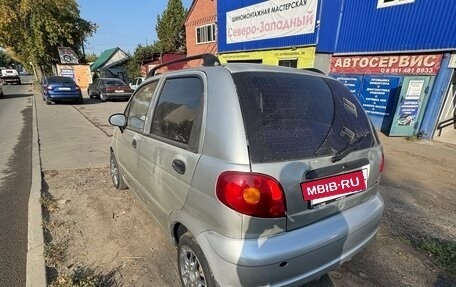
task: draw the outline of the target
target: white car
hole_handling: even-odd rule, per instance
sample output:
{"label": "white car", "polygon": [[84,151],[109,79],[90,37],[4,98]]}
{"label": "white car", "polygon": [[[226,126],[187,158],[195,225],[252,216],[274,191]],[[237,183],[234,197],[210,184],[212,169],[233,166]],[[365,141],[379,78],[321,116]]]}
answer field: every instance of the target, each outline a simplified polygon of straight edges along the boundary
{"label": "white car", "polygon": [[138,87],[145,79],[144,77],[136,77],[129,85],[131,89],[136,90]]}

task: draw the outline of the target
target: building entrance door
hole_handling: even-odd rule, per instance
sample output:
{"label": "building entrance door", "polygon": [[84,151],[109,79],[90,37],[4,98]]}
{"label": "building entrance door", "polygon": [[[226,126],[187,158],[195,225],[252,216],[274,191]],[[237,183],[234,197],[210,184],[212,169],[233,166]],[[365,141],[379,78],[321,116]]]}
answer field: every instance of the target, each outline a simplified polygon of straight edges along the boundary
{"label": "building entrance door", "polygon": [[404,78],[403,83],[395,113],[392,123],[389,135],[392,136],[407,136],[416,135],[419,133],[419,129],[421,122],[428,100],[434,77],[430,76],[408,76]]}

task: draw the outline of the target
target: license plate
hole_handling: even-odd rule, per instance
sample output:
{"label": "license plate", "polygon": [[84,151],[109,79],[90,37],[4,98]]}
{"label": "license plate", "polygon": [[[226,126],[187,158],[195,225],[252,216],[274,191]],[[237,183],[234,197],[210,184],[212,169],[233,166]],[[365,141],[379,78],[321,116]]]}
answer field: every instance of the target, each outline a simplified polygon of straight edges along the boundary
{"label": "license plate", "polygon": [[64,91],[69,91],[72,89],[68,87],[61,87],[57,90]]}
{"label": "license plate", "polygon": [[363,191],[367,189],[368,167],[361,170],[330,177],[306,182],[301,183],[301,190],[305,201],[310,201],[311,206],[351,194]]}
{"label": "license plate", "polygon": [[122,93],[125,91],[123,90],[115,90],[115,93]]}

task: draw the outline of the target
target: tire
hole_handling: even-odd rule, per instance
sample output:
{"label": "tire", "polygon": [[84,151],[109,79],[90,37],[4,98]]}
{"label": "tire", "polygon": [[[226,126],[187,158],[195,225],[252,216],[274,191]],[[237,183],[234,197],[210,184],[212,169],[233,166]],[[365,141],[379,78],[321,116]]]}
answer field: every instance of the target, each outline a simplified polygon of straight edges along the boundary
{"label": "tire", "polygon": [[83,98],[82,97],[80,98],[76,101],[76,104],[83,104]]}
{"label": "tire", "polygon": [[110,161],[110,172],[112,181],[115,188],[120,190],[127,189],[127,185],[125,183],[118,167],[117,161],[115,157],[113,152],[111,152]]}
{"label": "tire", "polygon": [[100,93],[99,95],[101,103],[102,102],[106,102],[107,99],[106,98],[103,94],[104,93]]}
{"label": "tire", "polygon": [[200,247],[190,232],[187,232],[179,238],[177,257],[179,274],[181,280],[182,286],[198,286],[213,287],[217,286],[211,270],[203,253]]}
{"label": "tire", "polygon": [[51,102],[47,97],[45,100],[47,105],[50,105],[51,103]]}

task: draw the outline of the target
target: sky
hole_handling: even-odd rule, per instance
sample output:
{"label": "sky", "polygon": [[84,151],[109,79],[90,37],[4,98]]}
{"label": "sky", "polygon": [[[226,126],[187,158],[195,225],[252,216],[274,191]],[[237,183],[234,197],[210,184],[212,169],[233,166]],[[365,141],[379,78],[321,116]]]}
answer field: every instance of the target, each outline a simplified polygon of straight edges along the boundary
{"label": "sky", "polygon": [[[136,47],[140,44],[144,46],[152,43],[157,40],[156,31],[155,31],[157,16],[163,14],[168,2],[165,0],[115,0],[77,0],[80,10],[80,17],[84,19],[97,24],[98,28],[95,34],[91,37],[87,39],[84,46],[86,54],[94,53],[99,56],[103,51],[113,48],[118,47],[124,51],[133,54]],[[188,9],[193,0],[182,0],[184,8]]]}

